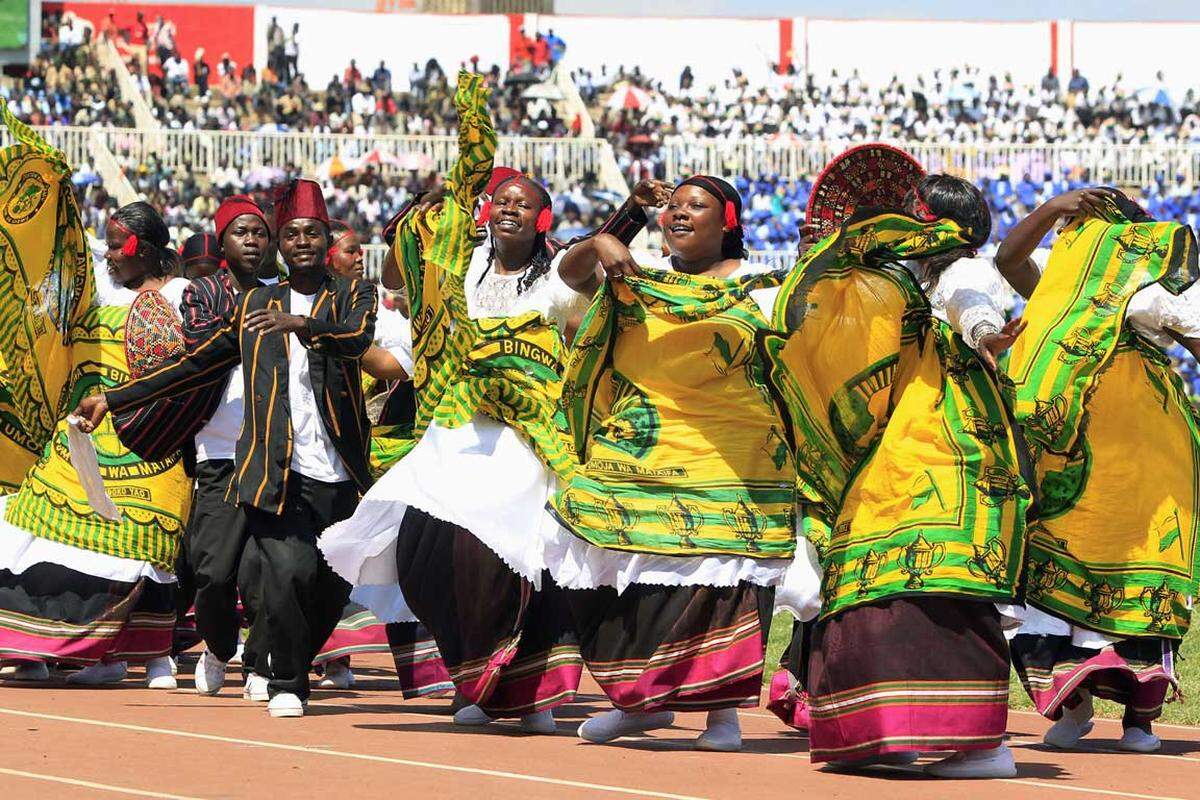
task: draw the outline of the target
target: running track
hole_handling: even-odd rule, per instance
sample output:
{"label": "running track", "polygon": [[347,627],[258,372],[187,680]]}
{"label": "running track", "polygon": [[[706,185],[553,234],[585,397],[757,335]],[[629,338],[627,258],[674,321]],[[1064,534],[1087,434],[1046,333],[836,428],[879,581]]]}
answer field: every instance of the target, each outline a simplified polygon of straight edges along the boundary
{"label": "running track", "polygon": [[447,699],[404,701],[397,695],[388,656],[356,658],[357,687],[348,692],[316,691],[304,720],[272,720],[261,705],[243,701],[232,679],[218,698],[199,697],[191,691],[191,662],[183,668],[178,692],[144,690],[136,672],[123,687],[72,689],[59,682],[35,688],[9,682],[0,685],[0,799],[148,797],[177,798],[287,797],[422,798],[656,798],[672,800],[798,798],[996,800],[1081,800],[1111,798],[1143,800],[1189,800],[1200,797],[1200,728],[1160,726],[1165,748],[1156,756],[1112,752],[1120,723],[1099,720],[1084,752],[1049,752],[1039,739],[1047,724],[1036,715],[1017,711],[1010,716],[1009,730],[1020,773],[1013,781],[951,782],[924,779],[916,768],[878,770],[874,777],[827,774],[808,763],[806,740],[762,709],[741,713],[746,748],[739,754],[698,753],[689,747],[704,722],[701,714],[679,714],[674,728],[609,746],[586,745],[573,735],[584,715],[606,708],[593,683],[579,703],[560,709],[560,733],[551,737],[526,736],[503,722],[477,732],[455,728],[446,715]]}

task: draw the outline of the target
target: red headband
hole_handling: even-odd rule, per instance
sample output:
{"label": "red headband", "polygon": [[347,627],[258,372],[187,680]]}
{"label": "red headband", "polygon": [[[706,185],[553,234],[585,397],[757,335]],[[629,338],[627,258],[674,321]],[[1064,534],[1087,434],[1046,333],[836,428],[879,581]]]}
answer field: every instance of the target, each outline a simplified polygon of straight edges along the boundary
{"label": "red headband", "polygon": [[115,219],[111,219],[109,224],[126,233],[127,237],[121,248],[122,254],[127,257],[132,257],[137,254],[140,243],[139,237],[127,226],[120,221]]}

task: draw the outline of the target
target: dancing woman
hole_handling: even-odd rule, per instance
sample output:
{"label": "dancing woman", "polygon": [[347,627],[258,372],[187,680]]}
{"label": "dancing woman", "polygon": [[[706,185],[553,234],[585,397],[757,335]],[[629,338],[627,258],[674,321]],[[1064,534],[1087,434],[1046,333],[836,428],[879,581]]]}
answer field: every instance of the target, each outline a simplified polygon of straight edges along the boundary
{"label": "dancing woman", "polygon": [[[355,515],[322,536],[321,547],[331,565],[354,585],[398,585],[412,611],[432,633],[460,696],[470,704],[455,715],[458,724],[486,724],[496,717],[519,717],[525,730],[547,734],[556,728],[550,709],[573,698],[582,669],[570,619],[561,591],[545,577],[539,532],[546,501],[556,486],[556,472],[569,461],[551,422],[562,349],[562,332],[587,301],[581,294],[595,287],[594,266],[579,274],[568,270],[547,235],[552,226],[551,199],[542,187],[517,173],[504,176],[489,186],[495,142],[480,77],[462,73],[456,98],[460,116],[460,157],[448,177],[442,208],[419,208],[403,220],[382,280],[387,288],[407,288],[414,334],[413,381],[417,396],[416,445],[364,497]],[[487,241],[476,248],[474,205],[484,191],[492,196],[480,215],[487,222]],[[505,352],[528,368],[505,373]]]}
{"label": "dancing woman", "polygon": [[[781,290],[774,315],[783,333],[760,337],[771,389],[785,418],[803,493],[806,536],[820,557],[811,574],[809,616],[819,609],[808,658],[809,726],[812,760],[846,768],[913,762],[922,751],[950,751],[953,755],[926,768],[940,777],[1010,777],[1016,773],[1012,755],[1002,743],[1007,715],[1009,659],[999,606],[1012,604],[1022,565],[1025,519],[1031,497],[1000,383],[989,366],[1019,332],[1019,323],[1005,325],[986,288],[990,267],[962,259],[988,239],[991,218],[979,190],[957,178],[934,174],[921,179],[905,200],[903,213],[865,207],[806,253]],[[788,583],[805,565],[800,556]]]}
{"label": "dancing woman", "polygon": [[746,264],[737,191],[722,179],[699,175],[676,186],[660,219],[670,257],[630,253],[621,242],[603,235],[574,246],[563,260],[564,269],[585,274],[600,265],[611,278],[594,303],[577,337],[562,395],[581,467],[553,499],[553,512],[563,527],[551,530],[545,556],[554,581],[568,590],[586,664],[617,709],[584,722],[578,735],[595,743],[672,724],[672,710],[708,710],[708,725],[696,744],[699,749],[737,750],[742,742],[735,708],[757,704],[775,583],[782,578],[794,550],[794,471],[777,415],[765,392],[753,344],[756,333],[769,324],[774,291],[782,276]]}
{"label": "dancing woman", "polygon": [[[1042,502],[1039,523],[1032,529],[1027,556],[1027,616],[1012,644],[1013,659],[1023,683],[1042,715],[1057,720],[1044,737],[1050,746],[1072,747],[1092,729],[1093,696],[1124,704],[1122,750],[1151,753],[1162,745],[1151,729],[1169,692],[1179,691],[1174,659],[1190,624],[1200,526],[1196,503],[1200,490],[1200,421],[1164,351],[1177,342],[1200,356],[1200,291],[1193,284],[1197,277],[1196,243],[1187,225],[1156,221],[1121,193],[1110,189],[1087,189],[1054,197],[1014,228],[995,255],[998,269],[1029,302],[1025,315],[1030,327],[1016,343],[1008,369],[1017,389],[1017,413],[1035,455]],[[1032,256],[1043,237],[1062,220],[1066,221],[1043,270]]]}
{"label": "dancing woman", "polygon": [[[53,312],[41,320],[59,340],[55,353],[38,352],[42,343],[15,336],[3,356],[8,363],[21,363],[19,349],[38,361],[39,376],[44,378],[59,357],[69,365],[61,399],[33,392],[17,378],[6,386],[6,397],[20,404],[32,437],[36,420],[49,421],[44,451],[14,493],[0,500],[0,659],[17,663],[12,677],[21,680],[47,680],[49,662],[85,667],[67,678],[71,684],[113,683],[125,678],[128,662],[145,663],[150,688],[176,688],[170,654],[175,620],[173,571],[180,537],[191,499],[191,485],[179,453],[160,461],[146,461],[118,442],[111,423],[97,430],[94,440],[99,474],[91,492],[72,465],[69,421],[54,416],[97,387],[107,388],[183,348],[177,306],[187,281],[173,277],[179,261],[161,217],[142,201],[118,208],[107,225],[104,258],[80,259],[95,275],[80,273],[74,254],[88,246],[76,206],[70,196],[69,169],[60,155],[22,126],[6,118],[19,143],[8,149],[4,162],[13,177],[40,173],[48,190],[24,221],[31,226],[50,223],[37,240],[23,239],[19,225],[6,232],[17,241],[31,270],[39,261],[28,247],[55,241],[62,247],[39,263],[51,265],[43,284],[61,294],[46,294],[46,307],[25,306],[29,290],[8,285],[0,294],[19,299],[4,313],[16,318]],[[89,500],[106,488],[119,513],[101,518]],[[0,198],[17,188],[6,175],[0,178]]]}

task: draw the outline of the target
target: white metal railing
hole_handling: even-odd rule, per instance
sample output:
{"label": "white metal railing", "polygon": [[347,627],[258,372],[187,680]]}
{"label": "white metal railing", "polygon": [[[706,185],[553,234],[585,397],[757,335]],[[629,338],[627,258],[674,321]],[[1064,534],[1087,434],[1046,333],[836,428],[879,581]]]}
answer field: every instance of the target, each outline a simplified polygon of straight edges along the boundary
{"label": "white metal railing", "polygon": [[[892,143],[914,155],[929,171],[952,173],[973,180],[1007,175],[1015,180],[1026,174],[1039,181],[1046,172],[1058,176],[1064,170],[1079,167],[1089,170],[1091,182],[1145,186],[1157,177],[1172,179],[1181,174],[1190,184],[1200,176],[1200,146],[1192,144],[1170,145],[1121,145],[1098,142],[1071,144],[937,143],[896,141]],[[660,149],[667,175],[675,177],[693,174],[744,175],[776,174],[788,180],[814,176],[836,155],[858,142],[846,141],[776,140],[760,137],[729,140],[678,137],[665,141]]]}
{"label": "white metal railing", "polygon": [[[397,157],[405,166],[389,169],[446,172],[457,155],[457,139],[452,136],[423,136],[161,130],[107,128],[40,127],[39,131],[74,163],[84,163],[89,157],[88,142],[98,135],[120,164],[127,168],[155,157],[166,168],[210,176],[227,169],[241,178],[262,167],[293,168],[311,175],[332,156],[357,157],[378,149]],[[1079,144],[1037,145],[1005,144],[943,144],[899,142],[931,171],[945,171],[975,180],[1005,174],[1016,181],[1025,173],[1040,181],[1045,173],[1059,175],[1063,169],[1081,167],[1090,171],[1090,182],[1145,186],[1160,178],[1172,180],[1179,174],[1192,186],[1200,176],[1200,146]],[[756,176],[769,172],[790,179],[813,176],[850,143],[821,141],[777,141],[754,139],[668,141],[661,147],[667,175],[672,178],[698,173]],[[624,187],[608,142],[602,139],[507,137],[500,140],[496,162],[545,177],[556,188],[589,178],[619,193]],[[0,142],[8,141],[8,132],[0,129]]]}

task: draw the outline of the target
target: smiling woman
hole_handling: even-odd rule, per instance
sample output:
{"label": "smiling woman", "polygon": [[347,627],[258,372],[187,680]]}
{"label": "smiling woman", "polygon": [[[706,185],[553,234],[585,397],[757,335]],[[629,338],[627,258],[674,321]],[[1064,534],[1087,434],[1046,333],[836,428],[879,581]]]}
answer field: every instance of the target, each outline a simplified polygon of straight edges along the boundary
{"label": "smiling woman", "polygon": [[676,187],[660,217],[670,257],[633,253],[611,236],[598,236],[571,249],[563,268],[601,267],[609,279],[577,336],[575,366],[566,375],[563,395],[580,467],[551,501],[560,526],[546,539],[546,559],[551,575],[568,593],[581,636],[584,660],[617,709],[584,722],[579,736],[600,743],[672,724],[672,710],[708,710],[707,728],[695,743],[698,750],[740,750],[741,736],[736,707],[757,704],[774,586],[781,580],[795,548],[794,475],[775,410],[767,400],[754,347],[755,332],[768,327],[780,276],[746,264],[740,223],[741,199],[732,186],[717,177],[697,176]]}

